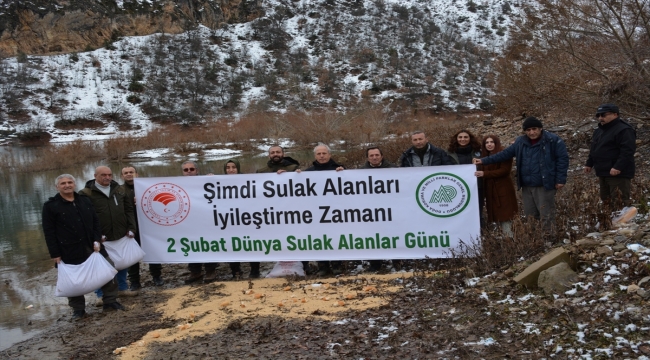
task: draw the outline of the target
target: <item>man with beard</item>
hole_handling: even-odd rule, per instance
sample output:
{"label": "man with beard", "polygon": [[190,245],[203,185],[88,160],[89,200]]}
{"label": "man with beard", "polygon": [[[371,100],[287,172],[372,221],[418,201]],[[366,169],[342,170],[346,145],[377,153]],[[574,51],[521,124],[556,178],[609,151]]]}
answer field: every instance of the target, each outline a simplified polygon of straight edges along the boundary
{"label": "man with beard", "polygon": [[[285,156],[283,147],[277,145],[269,147],[269,160],[266,166],[260,169],[256,170],[256,173],[274,173],[281,174],[285,172],[293,172],[299,169],[299,162],[293,158]],[[249,277],[255,278],[260,276],[259,270],[260,262],[250,262],[251,270]],[[233,277],[235,277],[237,272],[241,273],[241,271],[238,267],[232,269],[233,273]],[[306,265],[305,269],[306,273],[308,269]]]}
{"label": "man with beard", "polygon": [[269,147],[269,160],[264,168],[258,169],[255,173],[270,173],[274,172],[278,174],[285,172],[291,172],[296,171],[299,167],[299,162],[292,158],[284,156],[284,151],[282,147],[278,145]]}

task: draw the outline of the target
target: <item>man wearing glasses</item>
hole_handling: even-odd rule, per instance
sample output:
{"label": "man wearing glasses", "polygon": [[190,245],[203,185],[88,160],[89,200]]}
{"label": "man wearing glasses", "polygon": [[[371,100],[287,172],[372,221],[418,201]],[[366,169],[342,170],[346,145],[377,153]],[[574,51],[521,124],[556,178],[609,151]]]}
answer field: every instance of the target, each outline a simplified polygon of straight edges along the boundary
{"label": "man wearing glasses", "polygon": [[[216,269],[219,263],[188,263],[189,276],[184,281],[185,284],[190,284],[198,281],[202,279],[204,283],[210,283],[217,280]],[[196,163],[189,160],[182,163],[183,176],[199,176],[199,169]],[[202,267],[205,267],[205,278],[202,272]]]}
{"label": "man wearing glasses", "polygon": [[599,179],[600,197],[606,207],[610,206],[614,209],[631,205],[630,195],[631,181],[635,174],[634,154],[636,150],[636,133],[632,126],[619,118],[619,108],[613,104],[603,104],[597,108],[596,118],[599,122],[597,129],[593,133],[589,155],[584,168],[584,173],[590,173],[593,168],[596,175]]}
{"label": "man wearing glasses", "polygon": [[497,154],[480,159],[474,159],[474,164],[491,164],[506,161],[516,156],[516,172],[518,188],[522,190],[524,214],[541,220],[545,239],[555,243],[555,197],[556,191],[561,189],[566,184],[569,158],[566,146],[560,137],[543,129],[542,121],[534,117],[527,117],[522,124],[525,135],[519,136],[513,144]]}

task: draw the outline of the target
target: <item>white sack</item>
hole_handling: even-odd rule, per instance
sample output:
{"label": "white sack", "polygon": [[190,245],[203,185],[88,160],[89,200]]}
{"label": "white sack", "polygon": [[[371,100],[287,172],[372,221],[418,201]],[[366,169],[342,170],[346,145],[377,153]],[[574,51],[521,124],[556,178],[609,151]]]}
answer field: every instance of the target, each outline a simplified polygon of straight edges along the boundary
{"label": "white sack", "polygon": [[100,288],[113,279],[117,271],[99,252],[93,252],[87,260],[81,264],[77,265],[71,265],[60,262],[57,267],[58,267],[57,285],[55,291],[55,296],[60,297],[71,297],[80,296]]}
{"label": "white sack", "polygon": [[109,256],[114,263],[117,270],[122,270],[127,268],[143,259],[145,254],[134,238],[130,238],[126,236],[118,240],[112,241],[107,241],[103,243]]}
{"label": "white sack", "polygon": [[286,262],[277,262],[271,271],[265,278],[275,278],[293,275],[301,276],[305,276],[303,265],[301,261],[290,261]]}

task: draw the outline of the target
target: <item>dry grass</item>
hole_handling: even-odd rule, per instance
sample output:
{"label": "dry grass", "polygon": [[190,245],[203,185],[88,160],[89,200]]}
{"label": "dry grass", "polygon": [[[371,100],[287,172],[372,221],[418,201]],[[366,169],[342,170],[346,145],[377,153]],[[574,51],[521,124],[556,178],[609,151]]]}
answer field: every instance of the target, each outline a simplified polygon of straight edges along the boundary
{"label": "dry grass", "polygon": [[61,145],[49,145],[39,148],[33,153],[28,156],[15,154],[14,152],[10,151],[0,157],[0,170],[5,171],[13,171],[32,172],[68,168],[72,166],[85,163],[90,160],[95,159],[100,159],[105,157],[102,144],[95,142],[77,140],[75,141]]}
{"label": "dry grass", "polygon": [[[496,271],[501,271],[519,262],[521,258],[530,258],[546,250],[547,246],[546,242],[550,240],[556,244],[568,240],[573,242],[590,232],[607,230],[611,228],[611,213],[603,207],[599,200],[599,193],[597,183],[593,178],[581,174],[570,177],[570,181],[556,196],[556,216],[557,236],[552,239],[544,239],[540,230],[541,226],[537,220],[524,218],[523,214],[513,221],[514,238],[508,237],[497,227],[489,227],[482,230],[481,241],[462,241],[460,247],[450,252],[454,260],[445,263],[443,269],[449,270],[449,274],[463,273],[472,277],[483,275]],[[632,197],[638,204],[647,204],[650,184],[637,177],[633,182],[633,192]],[[437,260],[431,260],[435,265]]]}
{"label": "dry grass", "polygon": [[348,167],[355,167],[365,162],[365,147],[380,145],[388,161],[395,162],[402,152],[411,145],[408,134],[415,130],[424,130],[432,143],[445,148],[450,135],[469,122],[456,115],[433,115],[420,112],[385,112],[383,107],[378,105],[362,105],[344,114],[333,111],[315,111],[308,113],[301,111],[290,111],[284,114],[264,112],[253,112],[236,119],[221,119],[190,127],[179,125],[168,125],[153,130],[143,137],[118,136],[92,145],[85,142],[76,142],[61,146],[47,146],[37,151],[37,156],[18,159],[16,155],[10,152],[0,157],[0,170],[28,172],[60,168],[98,158],[110,161],[123,161],[134,151],[161,148],[172,148],[178,154],[201,153],[203,146],[219,143],[245,152],[254,150],[260,142],[274,143],[282,139],[292,139],[297,149],[309,149],[319,142],[328,143],[335,151],[346,150],[346,155],[340,160]]}

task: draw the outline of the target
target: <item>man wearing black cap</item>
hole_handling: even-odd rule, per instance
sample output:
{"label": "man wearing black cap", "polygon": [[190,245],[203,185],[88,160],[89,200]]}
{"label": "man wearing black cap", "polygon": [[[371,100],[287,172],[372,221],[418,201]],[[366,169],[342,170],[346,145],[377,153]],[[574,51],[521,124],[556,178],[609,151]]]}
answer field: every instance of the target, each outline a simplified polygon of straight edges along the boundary
{"label": "man wearing black cap", "polygon": [[527,117],[522,124],[525,135],[519,136],[513,144],[499,153],[480,159],[474,159],[474,164],[491,164],[506,161],[516,156],[516,171],[518,188],[522,189],[523,206],[525,215],[541,219],[545,236],[553,238],[555,231],[555,202],[554,198],[557,190],[561,189],[566,184],[569,159],[566,146],[561,138],[556,135],[544,130],[541,121],[534,117]]}
{"label": "man wearing black cap", "polygon": [[600,196],[605,205],[619,208],[623,205],[627,206],[631,204],[630,196],[631,180],[635,174],[634,154],[636,150],[636,133],[632,126],[619,118],[619,108],[613,104],[603,104],[597,108],[596,118],[599,122],[597,129],[593,133],[589,155],[584,168],[585,173],[590,173],[593,167],[598,178],[599,178]]}

